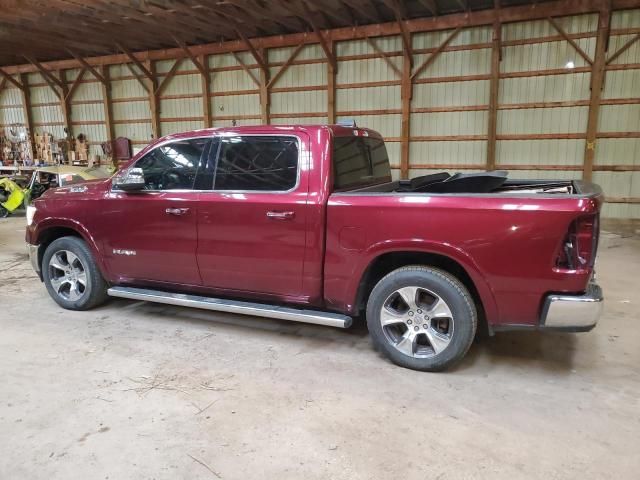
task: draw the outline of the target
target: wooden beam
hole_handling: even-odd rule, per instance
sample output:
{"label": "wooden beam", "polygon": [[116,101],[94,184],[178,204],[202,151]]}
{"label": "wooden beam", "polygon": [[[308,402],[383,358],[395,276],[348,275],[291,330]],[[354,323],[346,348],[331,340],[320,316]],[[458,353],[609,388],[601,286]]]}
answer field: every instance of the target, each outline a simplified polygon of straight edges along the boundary
{"label": "wooden beam", "polygon": [[608,65],[612,62],[628,49],[637,41],[640,40],[640,33],[633,37],[608,58],[605,63]]}
{"label": "wooden beam", "polygon": [[22,107],[24,121],[29,131],[29,133],[32,156],[35,161],[35,155],[36,151],[35,146],[35,136],[33,118],[31,106],[30,91],[28,81],[28,75],[25,73],[20,74],[21,93]]}
{"label": "wooden beam", "polygon": [[[327,120],[329,124],[335,124],[336,122],[336,68],[329,62],[327,62]],[[335,57],[335,43],[330,41],[328,46]]]}
{"label": "wooden beam", "polygon": [[137,66],[150,81],[155,82],[152,72],[148,70],[148,68],[143,65],[141,61],[137,59],[135,55],[132,53],[123,45],[117,42],[116,45],[129,59],[132,62]]}
{"label": "wooden beam", "polygon": [[408,57],[411,63],[411,66],[413,66],[413,54],[412,50],[411,37],[410,33],[405,24],[400,8],[401,8],[400,4],[398,0],[390,0],[388,3],[393,12],[400,31],[404,51],[409,53]]}
{"label": "wooden beam", "polygon": [[437,16],[438,14],[438,8],[436,0],[419,0],[419,2],[423,7],[427,9],[432,16]]}
{"label": "wooden beam", "polygon": [[1,81],[0,79],[0,93],[1,93],[5,86],[8,81],[7,80],[5,77],[2,77]]}
{"label": "wooden beam", "polygon": [[176,37],[174,36],[174,40],[178,45],[186,54],[191,61],[201,74],[203,76],[208,76],[209,74],[208,68],[194,55],[186,44]]}
{"label": "wooden beam", "polygon": [[[232,52],[232,56],[233,55],[235,59],[245,72],[251,77],[254,82],[258,87],[261,85],[260,81],[251,70],[242,60],[237,54],[236,52]],[[261,70],[262,72],[265,70]]]}
{"label": "wooden beam", "polygon": [[144,90],[148,93],[150,93],[149,88],[146,83],[144,78],[136,71],[132,64],[127,62],[125,64],[129,70],[135,77]]}
{"label": "wooden beam", "polygon": [[[410,33],[449,30],[461,26],[465,28],[492,24],[497,21],[505,23],[545,19],[549,16],[558,17],[598,12],[602,7],[605,0],[550,0],[536,6],[527,4],[503,7],[499,10],[494,9],[474,10],[466,12],[405,20],[404,24]],[[330,30],[325,33],[326,38],[335,42],[362,39],[367,36],[374,37],[400,34],[400,26],[395,22],[343,27]],[[251,39],[251,43],[257,48],[277,48],[297,45],[302,42],[308,42],[308,33],[293,33],[284,35],[280,34]],[[192,46],[190,49],[195,55],[228,53],[246,50],[246,45],[238,39]],[[136,54],[141,59],[161,60],[174,59],[185,55],[181,49],[177,47],[143,51]],[[125,54],[113,54],[87,58],[88,62],[93,65],[104,65],[123,64],[130,60]],[[78,68],[82,65],[75,59],[49,61],[43,64],[51,70]],[[638,7],[638,0],[612,0],[613,10],[624,10]],[[29,64],[24,64],[4,67],[5,71],[10,74],[38,71],[35,67]],[[344,3],[357,4],[354,0]],[[361,11],[367,11],[362,6]]]}
{"label": "wooden beam", "polygon": [[157,80],[155,66],[155,61],[147,60],[144,68],[149,72],[150,76],[148,78],[149,90],[149,99],[151,118],[152,132],[153,138],[161,138],[160,105],[160,100],[157,91]]}
{"label": "wooden beam", "polygon": [[390,54],[380,49],[374,41],[374,40],[369,37],[366,37],[366,41],[371,47],[387,64],[398,76],[398,77],[402,77],[402,72],[393,62],[390,58]]}
{"label": "wooden beam", "polygon": [[265,60],[258,52],[250,40],[246,38],[239,28],[237,28],[236,31],[239,37],[256,61],[260,68],[264,72],[268,72],[268,67]]}
{"label": "wooden beam", "polygon": [[567,33],[555,20],[555,19],[550,16],[547,19],[557,32],[568,42],[585,61],[591,65],[593,65],[593,61],[584,51],[577,43],[575,40],[570,37]]}
{"label": "wooden beam", "polygon": [[287,60],[272,78],[268,81],[267,87],[271,87],[286,71],[292,63],[303,48],[304,48],[305,44],[299,44],[294,50]]}
{"label": "wooden beam", "polygon": [[154,92],[156,96],[160,96],[165,88],[169,85],[168,84],[175,75],[176,72],[182,63],[184,59],[180,58],[175,60],[173,66],[166,75],[163,80],[157,87],[155,92]]}
{"label": "wooden beam", "polygon": [[488,119],[488,134],[487,147],[486,170],[490,171],[495,169],[496,163],[496,146],[498,106],[500,75],[501,45],[501,23],[496,23],[493,27],[491,62],[491,74]]}
{"label": "wooden beam", "polygon": [[608,44],[611,14],[611,10],[607,7],[599,13],[596,43],[595,57],[592,65],[591,82],[591,89],[585,147],[583,170],[583,179],[591,182],[594,163],[599,114],[601,99],[602,89],[604,81],[606,62],[606,49]]}
{"label": "wooden beam", "polygon": [[[62,88],[63,86],[62,82],[56,77],[34,58],[27,56],[23,57],[36,68],[50,85],[52,83]],[[51,88],[55,90],[54,86]]]}
{"label": "wooden beam", "polygon": [[106,84],[106,79],[91,65],[83,58],[71,50],[67,49],[67,52],[75,58],[79,62],[82,67],[91,72],[93,76],[101,82],[101,83]]}
{"label": "wooden beam", "polygon": [[66,94],[65,99],[65,100],[69,101],[73,99],[73,95],[79,86],[82,79],[82,78],[87,71],[87,69],[83,67],[79,73]]}
{"label": "wooden beam", "polygon": [[[266,125],[270,124],[270,100],[269,79],[269,69],[260,69],[260,94],[261,116],[261,122]],[[259,54],[261,58],[263,58],[266,66],[268,63],[268,52],[265,50],[261,50]]]}
{"label": "wooden beam", "polygon": [[401,88],[401,102],[402,106],[401,119],[401,148],[400,171],[401,179],[407,179],[409,171],[410,138],[411,134],[411,127],[410,123],[411,115],[411,106],[413,85],[412,80],[413,78],[411,74],[412,68],[412,62],[410,53],[405,50],[403,57],[402,79]]}
{"label": "wooden beam", "polygon": [[0,69],[0,74],[3,78],[6,82],[7,81],[13,85],[17,88],[23,91],[25,87],[19,82],[13,78],[13,76],[5,72],[4,70]]}
{"label": "wooden beam", "polygon": [[210,72],[208,68],[208,60],[207,56],[203,55],[198,58],[198,61],[202,66],[207,66],[201,70],[202,100],[203,118],[204,128],[209,128],[213,126],[213,122],[211,104],[211,96],[210,87],[211,79]]}
{"label": "wooden beam", "polygon": [[432,54],[428,56],[425,60],[411,75],[412,80],[425,70],[428,66],[432,64],[435,60],[446,47],[457,35],[460,31],[462,27],[457,27],[438,47]]}
{"label": "wooden beam", "polygon": [[[112,142],[115,140],[115,131],[113,122],[112,93],[110,80],[109,67],[103,65],[100,69],[100,75],[105,81],[101,83],[102,93],[102,98],[107,138],[107,141]],[[114,156],[114,165],[117,163]]]}
{"label": "wooden beam", "polygon": [[66,74],[65,70],[61,70],[57,73],[59,73],[61,85],[60,106],[63,116],[64,126],[66,129],[66,134],[67,138],[73,137],[72,124],[72,109],[70,103],[69,92],[69,88],[66,79]]}
{"label": "wooden beam", "polygon": [[337,70],[337,64],[336,59],[327,41],[313,19],[313,17],[306,2],[303,2],[303,5],[305,13],[305,20],[311,27],[313,31],[317,37],[322,48],[328,61],[332,64],[333,68]]}

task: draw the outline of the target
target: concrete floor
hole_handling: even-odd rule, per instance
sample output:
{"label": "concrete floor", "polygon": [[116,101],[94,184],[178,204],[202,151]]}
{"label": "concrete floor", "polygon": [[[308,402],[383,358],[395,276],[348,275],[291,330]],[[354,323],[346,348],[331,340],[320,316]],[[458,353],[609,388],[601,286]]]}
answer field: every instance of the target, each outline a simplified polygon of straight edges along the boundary
{"label": "concrete floor", "polygon": [[446,374],[425,374],[395,367],[372,350],[364,327],[349,331],[119,300],[89,312],[68,312],[55,305],[30,269],[23,245],[24,218],[0,219],[0,268],[2,272],[0,338],[0,479],[305,479],[612,478],[617,480],[637,477],[640,466],[640,298],[637,277],[640,270],[640,239],[604,233],[597,272],[607,298],[604,318],[595,330],[587,334],[503,333],[475,344],[460,367]]}

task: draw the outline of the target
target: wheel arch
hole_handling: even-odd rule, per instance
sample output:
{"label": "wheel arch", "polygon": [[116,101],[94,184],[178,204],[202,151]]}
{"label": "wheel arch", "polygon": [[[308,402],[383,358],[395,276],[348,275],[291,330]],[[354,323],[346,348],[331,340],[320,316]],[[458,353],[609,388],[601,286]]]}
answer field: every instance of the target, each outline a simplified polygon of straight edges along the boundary
{"label": "wheel arch", "polygon": [[42,273],[42,261],[46,250],[51,243],[57,239],[69,236],[80,238],[87,244],[100,271],[103,277],[107,279],[106,271],[102,256],[94,239],[82,225],[76,222],[69,220],[58,221],[54,222],[50,220],[39,227],[35,239],[35,244],[39,245],[38,254],[38,265]]}
{"label": "wheel arch", "polygon": [[495,321],[497,317],[497,309],[491,289],[480,273],[466,262],[462,262],[450,255],[444,253],[424,250],[404,249],[380,252],[369,261],[360,278],[358,286],[354,306],[356,314],[360,314],[366,310],[366,305],[370,294],[374,286],[387,274],[399,268],[411,265],[423,265],[433,267],[444,271],[456,277],[468,289],[474,300],[478,312],[479,320],[483,323],[490,324],[487,319]]}

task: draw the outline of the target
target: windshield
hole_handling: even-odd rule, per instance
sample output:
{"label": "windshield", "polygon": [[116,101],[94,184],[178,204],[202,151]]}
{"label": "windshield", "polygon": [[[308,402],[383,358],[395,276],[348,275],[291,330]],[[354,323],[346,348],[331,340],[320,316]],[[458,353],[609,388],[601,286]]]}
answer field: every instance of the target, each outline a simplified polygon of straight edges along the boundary
{"label": "windshield", "polygon": [[379,138],[354,136],[334,137],[334,190],[343,190],[351,188],[377,184],[391,181],[391,174],[389,160],[384,141]]}

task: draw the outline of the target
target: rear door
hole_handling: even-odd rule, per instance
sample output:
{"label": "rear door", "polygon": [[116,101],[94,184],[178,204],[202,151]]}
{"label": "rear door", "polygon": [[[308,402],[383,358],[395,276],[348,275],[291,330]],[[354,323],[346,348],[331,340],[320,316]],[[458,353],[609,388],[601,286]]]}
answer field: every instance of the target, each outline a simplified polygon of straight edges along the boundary
{"label": "rear door", "polygon": [[145,176],[145,190],[137,192],[128,192],[112,190],[105,200],[101,212],[96,212],[96,237],[104,239],[105,255],[110,271],[124,281],[129,280],[163,282],[171,284],[200,285],[201,281],[196,260],[197,233],[196,229],[198,202],[196,184],[196,178],[201,160],[207,157],[210,138],[199,138],[174,141],[158,146],[136,162],[132,167],[142,168]]}
{"label": "rear door", "polygon": [[220,136],[211,152],[217,158],[212,192],[200,192],[198,228],[198,262],[204,286],[233,291],[254,292],[283,299],[294,300],[302,295],[302,281],[305,251],[308,179],[302,172],[309,140],[304,134],[288,135],[233,135]]}

